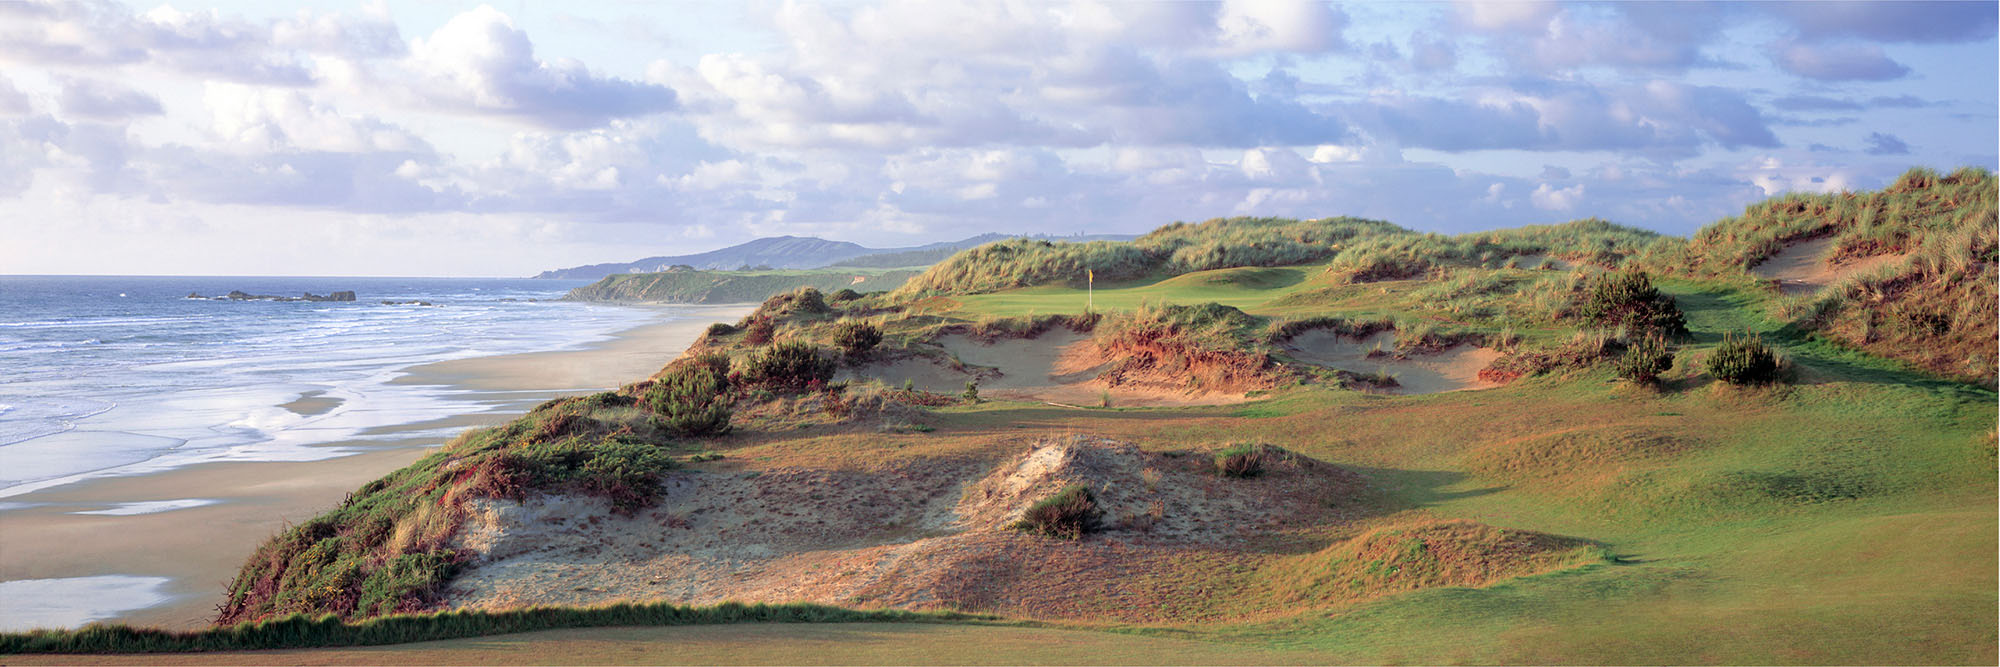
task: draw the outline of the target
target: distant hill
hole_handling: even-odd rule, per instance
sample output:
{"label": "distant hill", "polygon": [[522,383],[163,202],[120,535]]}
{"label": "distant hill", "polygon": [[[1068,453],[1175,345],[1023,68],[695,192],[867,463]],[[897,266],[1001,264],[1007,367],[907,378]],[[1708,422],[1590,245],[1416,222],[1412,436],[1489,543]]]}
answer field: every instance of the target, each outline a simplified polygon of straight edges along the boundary
{"label": "distant hill", "polygon": [[[617,274],[666,272],[677,266],[686,266],[697,270],[776,269],[806,269],[833,266],[869,268],[917,268],[937,263],[957,251],[1016,236],[996,233],[989,233],[960,240],[908,247],[870,248],[853,243],[809,237],[782,236],[762,238],[726,248],[688,255],[651,257],[631,262],[596,264],[541,272],[535,278],[594,280]],[[1069,240],[1128,240],[1136,237],[1128,235],[1051,236],[1037,235],[1028,237]]]}

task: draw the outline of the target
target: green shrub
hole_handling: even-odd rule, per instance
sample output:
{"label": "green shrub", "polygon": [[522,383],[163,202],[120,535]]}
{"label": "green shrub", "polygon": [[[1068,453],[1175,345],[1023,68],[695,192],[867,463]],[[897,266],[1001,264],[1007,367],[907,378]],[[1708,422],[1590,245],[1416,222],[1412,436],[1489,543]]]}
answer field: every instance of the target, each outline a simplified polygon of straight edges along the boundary
{"label": "green shrub", "polygon": [[1733,384],[1741,385],[1772,382],[1778,379],[1779,366],[1775,352],[1755,335],[1740,337],[1727,334],[1723,343],[1709,355],[1705,364],[1708,371],[1716,379]]}
{"label": "green shrub", "polygon": [[1659,375],[1670,369],[1673,363],[1674,355],[1667,342],[1660,336],[1656,334],[1646,336],[1631,344],[1614,364],[1614,370],[1618,377],[1640,384],[1651,384],[1657,382]]}
{"label": "green shrub", "polygon": [[961,394],[961,398],[969,402],[976,403],[980,401],[980,398],[976,381],[967,381]]}
{"label": "green shrub", "polygon": [[862,294],[852,289],[847,288],[843,288],[828,296],[829,300],[836,302],[850,301],[861,298]]}
{"label": "green shrub", "polygon": [[723,434],[729,431],[731,414],[729,399],[728,358],[720,354],[711,354],[677,365],[660,378],[646,393],[644,399],[645,406],[656,415],[667,428],[683,435],[698,436]]}
{"label": "green shrub", "polygon": [[1013,527],[1018,530],[1037,533],[1053,537],[1076,540],[1095,528],[1101,513],[1088,486],[1081,484],[1071,484],[1049,497],[1039,501],[1030,506],[1023,516]]}
{"label": "green shrub", "polygon": [[720,337],[729,335],[737,331],[734,327],[726,323],[720,322],[711,324],[707,329],[705,334],[709,337]]}
{"label": "green shrub", "polygon": [[1577,316],[1591,323],[1608,326],[1623,326],[1642,331],[1655,332],[1671,338],[1681,338],[1687,335],[1685,319],[1673,298],[1659,292],[1652,283],[1649,275],[1643,271],[1629,270],[1607,273],[1588,280],[1575,311]]}
{"label": "green shrub", "polygon": [[1265,452],[1262,448],[1247,444],[1236,444],[1221,450],[1214,455],[1214,462],[1218,473],[1226,477],[1247,478],[1261,475],[1264,469]]}
{"label": "green shrub", "polygon": [[832,361],[823,357],[815,346],[806,343],[793,341],[774,345],[762,353],[749,358],[737,378],[744,386],[764,389],[776,392],[800,393],[812,388],[823,386],[831,379],[835,369]]}
{"label": "green shrub", "polygon": [[850,356],[861,356],[872,349],[882,341],[882,332],[877,326],[861,322],[847,322],[836,326],[832,340]]}

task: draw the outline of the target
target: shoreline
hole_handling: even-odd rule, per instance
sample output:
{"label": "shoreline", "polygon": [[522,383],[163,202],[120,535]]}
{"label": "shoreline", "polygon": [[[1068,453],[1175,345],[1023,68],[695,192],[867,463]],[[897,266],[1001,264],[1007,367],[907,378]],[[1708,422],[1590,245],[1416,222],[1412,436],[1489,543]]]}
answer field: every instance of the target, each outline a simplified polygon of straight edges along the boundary
{"label": "shoreline", "polygon": [[[416,461],[464,430],[503,423],[551,397],[613,388],[643,379],[679,355],[715,321],[733,320],[754,308],[754,304],[690,307],[667,321],[656,320],[571,349],[476,357],[421,364],[401,369],[391,384],[431,386],[494,406],[482,412],[440,415],[370,430],[368,439],[330,440],[309,446],[358,452],[310,462],[248,461],[202,463],[144,475],[94,478],[8,497],[8,509],[0,510],[0,534],[7,544],[0,552],[0,582],[115,576],[164,577],[169,580],[157,588],[164,602],[95,617],[94,621],[182,629],[204,627],[241,564],[273,533],[332,508],[356,487]],[[139,502],[169,509],[118,514],[79,514],[75,512],[134,507]],[[297,399],[279,407],[320,408]],[[179,507],[170,502],[193,499],[207,501]]]}

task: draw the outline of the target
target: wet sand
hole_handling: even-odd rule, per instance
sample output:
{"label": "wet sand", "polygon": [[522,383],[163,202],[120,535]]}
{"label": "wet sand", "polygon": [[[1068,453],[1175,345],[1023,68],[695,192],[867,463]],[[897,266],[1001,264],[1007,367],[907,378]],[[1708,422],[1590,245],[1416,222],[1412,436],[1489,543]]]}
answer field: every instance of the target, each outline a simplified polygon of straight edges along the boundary
{"label": "wet sand", "polygon": [[[54,487],[5,499],[14,509],[0,511],[0,581],[118,575],[171,577],[162,590],[171,597],[166,603],[113,616],[105,621],[183,629],[205,626],[238,568],[273,533],[337,505],[354,488],[413,462],[451,436],[440,431],[501,423],[548,398],[569,393],[605,389],[644,378],[675,357],[713,321],[733,320],[750,310],[749,306],[701,308],[692,318],[631,329],[582,349],[467,359],[413,367],[400,382],[488,393],[497,410],[370,430],[367,441],[322,444],[363,453],[314,462],[238,462],[197,465],[146,476],[103,478]],[[146,514],[80,515],[73,512],[110,509],[126,503],[210,498],[219,502]]]}
{"label": "wet sand", "polygon": [[644,379],[680,354],[714,322],[735,322],[754,308],[746,305],[681,307],[691,313],[687,319],[639,327],[580,350],[481,357],[424,364],[406,370],[407,375],[392,380],[392,384],[419,385],[442,385],[489,391],[556,390],[594,390]]}

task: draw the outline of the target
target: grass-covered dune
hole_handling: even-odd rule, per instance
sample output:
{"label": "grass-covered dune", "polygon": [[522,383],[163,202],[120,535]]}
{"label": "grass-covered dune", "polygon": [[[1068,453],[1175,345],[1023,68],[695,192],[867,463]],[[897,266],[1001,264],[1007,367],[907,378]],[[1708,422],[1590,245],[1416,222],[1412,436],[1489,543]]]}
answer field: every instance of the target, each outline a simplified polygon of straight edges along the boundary
{"label": "grass-covered dune", "polygon": [[774,294],[808,286],[829,292],[846,288],[862,291],[878,291],[896,288],[918,271],[911,269],[894,269],[855,267],[835,269],[722,271],[697,270],[651,273],[632,273],[612,275],[573,290],[566,296],[566,300],[660,303],[714,304],[758,302]]}
{"label": "grass-covered dune", "polygon": [[[1958,293],[1993,293],[1993,177],[1981,170],[1913,172],[1884,192],[1773,200],[1682,240],[1591,221],[1450,237],[1403,232],[1378,222],[1237,220],[1168,227],[1133,244],[1004,242],[964,252],[893,293],[799,289],[772,297],[741,322],[721,323],[658,374],[613,392],[554,401],[505,426],[470,432],[421,462],[364,487],[340,507],[276,536],[247,562],[224,605],[222,634],[319,623],[291,645],[333,645],[386,616],[410,638],[519,629],[447,620],[499,612],[508,599],[811,602],[851,608],[969,613],[1120,637],[1026,657],[1087,663],[1134,656],[1131,640],[1192,641],[1285,662],[1993,664],[2000,639],[1995,397],[1990,378],[1928,363],[1937,349],[1990,361],[2000,343],[1921,328],[1848,339],[1854,318],[1933,307],[1958,328],[1981,326]],[[11,650],[165,650],[198,644],[115,638],[146,632],[92,629],[0,638]],[[941,648],[924,662],[977,661],[969,648]],[[901,636],[914,643],[945,632],[923,624]],[[1073,283],[1085,266],[1099,275],[1093,294]],[[329,613],[345,621],[275,620]]]}

